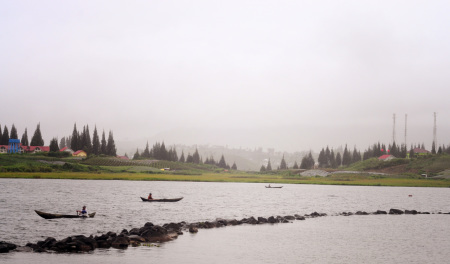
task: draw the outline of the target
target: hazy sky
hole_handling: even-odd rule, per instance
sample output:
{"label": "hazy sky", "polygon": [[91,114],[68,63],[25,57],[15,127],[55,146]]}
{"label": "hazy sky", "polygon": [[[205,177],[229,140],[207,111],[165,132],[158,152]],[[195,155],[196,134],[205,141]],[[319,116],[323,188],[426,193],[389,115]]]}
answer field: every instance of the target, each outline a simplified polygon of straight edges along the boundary
{"label": "hazy sky", "polygon": [[116,143],[133,141],[131,148],[143,147],[146,141],[164,140],[166,144],[212,144],[236,147],[272,147],[278,150],[294,151],[312,149],[318,151],[327,145],[334,147],[347,144],[363,150],[375,142],[391,143],[393,133],[393,114],[396,113],[396,142],[404,143],[405,114],[408,114],[407,144],[422,143],[430,149],[433,136],[433,113],[437,112],[437,144],[450,144],[450,1],[210,1],[143,1],[68,1],[0,0],[0,78],[1,100],[0,125],[16,125],[20,137],[27,126],[30,139],[39,121],[47,145],[51,138],[71,135],[75,121],[79,128],[88,123],[92,134],[94,127],[113,131]]}

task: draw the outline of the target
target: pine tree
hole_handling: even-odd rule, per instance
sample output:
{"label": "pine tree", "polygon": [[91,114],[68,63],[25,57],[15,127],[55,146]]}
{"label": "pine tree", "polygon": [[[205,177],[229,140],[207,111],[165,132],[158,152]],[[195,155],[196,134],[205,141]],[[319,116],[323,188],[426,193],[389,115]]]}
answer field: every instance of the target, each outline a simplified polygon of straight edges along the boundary
{"label": "pine tree", "polygon": [[325,168],[327,164],[327,159],[325,155],[325,151],[323,147],[319,154],[318,159],[319,167],[321,168]]}
{"label": "pine tree", "polygon": [[352,157],[351,161],[352,159],[352,163],[354,163],[360,161],[361,159],[359,152],[356,150],[356,146],[353,151]]}
{"label": "pine tree", "polygon": [[193,163],[193,158],[191,154],[189,152],[186,159],[186,163]]}
{"label": "pine tree", "polygon": [[327,145],[326,149],[325,154],[326,165],[325,165],[327,168],[331,167],[331,156],[330,158],[331,153],[329,148]]}
{"label": "pine tree", "polygon": [[107,145],[105,137],[105,133],[103,129],[101,144],[100,151],[101,149],[101,154],[105,155],[109,154],[107,152]]}
{"label": "pine tree", "polygon": [[2,137],[3,133],[2,135],[1,123],[0,126],[0,145],[2,145]]}
{"label": "pine tree", "polygon": [[432,143],[432,147],[431,152],[432,154],[436,154],[436,146],[434,140]]}
{"label": "pine tree", "polygon": [[144,150],[144,151],[141,156],[144,158],[150,158],[150,152],[148,142],[147,140],[146,147]]}
{"label": "pine tree", "polygon": [[179,162],[185,163],[184,151],[182,151],[182,153],[179,159]]}
{"label": "pine tree", "polygon": [[50,142],[50,147],[49,145],[50,151],[51,152],[57,152],[59,151],[58,140],[57,138],[53,138]]}
{"label": "pine tree", "polygon": [[101,152],[100,142],[97,130],[95,125],[94,129],[93,138],[92,147],[92,151],[94,155],[99,155]]}
{"label": "pine tree", "polygon": [[133,160],[136,160],[140,158],[140,155],[138,150],[137,148],[136,152],[133,157]]}
{"label": "pine tree", "polygon": [[68,148],[73,150],[71,146],[71,144],[72,136],[67,136],[66,141],[66,145]]}
{"label": "pine tree", "polygon": [[12,139],[18,139],[17,129],[16,128],[14,124],[13,124],[11,129],[10,136],[9,138]]}
{"label": "pine tree", "polygon": [[295,160],[294,167],[293,165],[292,169],[299,169],[299,167],[296,161]]}
{"label": "pine tree", "polygon": [[93,150],[93,146],[91,140],[90,133],[88,125],[86,125],[85,136],[85,141],[84,148],[83,148],[86,152],[88,154],[92,154]]}
{"label": "pine tree", "polygon": [[237,167],[235,162],[234,162],[231,168],[233,170],[237,170]]}
{"label": "pine tree", "polygon": [[43,141],[40,129],[40,124],[39,122],[30,143],[31,146],[44,146],[44,141]]}
{"label": "pine tree", "polygon": [[222,155],[218,163],[218,167],[226,169],[227,164],[226,164],[223,154]]}
{"label": "pine tree", "polygon": [[336,156],[336,165],[337,167],[341,166],[342,163],[341,154],[338,152]]}
{"label": "pine tree", "polygon": [[198,164],[200,163],[200,157],[198,151],[197,147],[193,155],[193,163]]}
{"label": "pine tree", "polygon": [[86,127],[84,126],[83,125],[83,129],[80,134],[79,132],[78,139],[78,150],[85,150],[86,142],[87,141],[86,136]]}
{"label": "pine tree", "polygon": [[9,143],[9,131],[6,125],[5,124],[2,136],[0,141],[0,145],[8,145]]}
{"label": "pine tree", "polygon": [[270,160],[269,158],[268,163],[266,167],[266,171],[272,171],[272,169]]}
{"label": "pine tree", "polygon": [[281,170],[285,170],[287,169],[287,165],[284,158],[284,156],[283,154],[279,169]]}
{"label": "pine tree", "polygon": [[25,128],[24,134],[22,136],[21,142],[22,146],[28,146],[29,144],[27,132],[27,128]]}
{"label": "pine tree", "polygon": [[265,172],[266,170],[265,166],[263,164],[260,169],[260,172]]}
{"label": "pine tree", "polygon": [[106,148],[107,155],[112,156],[116,156],[116,149],[112,131],[110,131],[109,134],[108,140]]}
{"label": "pine tree", "polygon": [[344,154],[343,153],[342,164],[343,166],[347,166],[351,164],[351,157],[350,153],[347,149],[347,145],[345,145]]}
{"label": "pine tree", "polygon": [[335,155],[333,149],[331,149],[330,156],[330,167],[332,168],[336,168],[338,167],[336,161]]}
{"label": "pine tree", "polygon": [[66,147],[66,142],[65,137],[62,137],[60,141],[60,144],[59,145],[61,149],[65,147]]}
{"label": "pine tree", "polygon": [[77,151],[79,150],[78,147],[78,133],[77,131],[76,124],[75,122],[70,143],[70,145],[73,151]]}

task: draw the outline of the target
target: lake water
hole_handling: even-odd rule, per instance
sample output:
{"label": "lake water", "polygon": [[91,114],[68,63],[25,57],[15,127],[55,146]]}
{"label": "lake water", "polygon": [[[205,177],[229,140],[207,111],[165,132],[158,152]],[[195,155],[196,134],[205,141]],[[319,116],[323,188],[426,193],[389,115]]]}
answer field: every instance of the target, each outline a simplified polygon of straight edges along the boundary
{"label": "lake water", "polygon": [[[0,255],[0,263],[101,263],[140,263],[144,262],[171,263],[448,263],[450,256],[450,215],[437,214],[439,212],[450,212],[450,188],[376,187],[303,185],[285,185],[280,189],[266,189],[263,184],[233,183],[101,181],[75,180],[11,179],[0,179],[0,240],[22,245],[52,237],[59,239],[78,234],[94,235],[142,226],[147,222],[159,224],[184,221],[188,222],[211,221],[217,218],[236,219],[253,216],[269,217],[278,215],[309,214],[315,211],[328,214],[328,216],[285,224],[247,225],[225,227],[206,230],[202,229],[196,234],[185,233],[171,242],[162,243],[159,247],[131,247],[125,250],[111,249],[98,249],[90,253],[70,254],[14,252]],[[38,216],[34,210],[56,213],[72,214],[83,205],[87,206],[89,212],[98,212],[93,219],[63,219],[47,220]],[[341,212],[388,210],[391,208],[425,211],[436,214],[426,215],[397,215],[337,216]],[[143,203],[138,196],[147,196],[150,191],[155,198],[168,198],[185,197],[179,203]]]}

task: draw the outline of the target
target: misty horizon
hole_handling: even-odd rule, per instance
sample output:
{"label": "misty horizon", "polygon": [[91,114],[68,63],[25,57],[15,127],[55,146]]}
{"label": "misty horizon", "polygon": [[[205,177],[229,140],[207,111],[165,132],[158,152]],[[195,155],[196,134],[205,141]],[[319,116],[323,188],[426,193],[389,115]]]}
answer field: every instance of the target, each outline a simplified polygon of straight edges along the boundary
{"label": "misty horizon", "polygon": [[405,140],[405,114],[408,114],[406,145],[424,144],[427,149],[431,149],[434,126],[433,114],[437,113],[437,145],[448,145],[450,141],[449,105],[450,31],[449,3],[438,1],[421,2],[319,1],[311,2],[229,1],[225,2],[193,1],[134,2],[125,4],[121,1],[62,2],[49,0],[37,1],[3,1],[0,11],[0,35],[0,83],[2,98],[0,125],[10,127],[15,124],[20,138],[26,127],[30,139],[39,122],[46,145],[54,137],[70,137],[75,122],[78,129],[87,124],[92,134],[95,125],[99,131],[113,131],[118,153],[132,155],[127,149],[144,148],[147,141],[151,144],[164,141],[166,145],[219,145],[234,148],[273,148],[279,151],[320,151],[323,147],[355,146],[362,151],[377,142],[388,144],[393,142],[393,114],[396,114],[395,141],[402,145]]}

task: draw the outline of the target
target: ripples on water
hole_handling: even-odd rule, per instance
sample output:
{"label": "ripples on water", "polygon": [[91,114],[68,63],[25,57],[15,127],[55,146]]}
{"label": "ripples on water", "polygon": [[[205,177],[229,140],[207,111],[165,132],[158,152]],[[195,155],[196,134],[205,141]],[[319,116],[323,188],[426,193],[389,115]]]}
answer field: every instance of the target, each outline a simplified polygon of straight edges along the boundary
{"label": "ripples on water", "polygon": [[[369,212],[393,208],[435,212],[450,212],[449,188],[371,187],[303,185],[286,185],[281,189],[266,189],[263,184],[233,183],[101,181],[22,179],[0,179],[1,240],[23,245],[29,242],[36,242],[50,236],[60,239],[77,234],[94,235],[111,231],[119,232],[125,228],[141,227],[147,222],[158,224],[185,221],[189,222],[210,221],[219,218],[237,218],[278,215],[308,214],[314,211],[328,213],[328,217],[299,221],[289,224],[229,227],[202,231],[194,235],[186,233],[174,241],[162,244],[159,248],[139,247],[123,251],[114,249],[100,250],[86,254],[45,254],[13,253],[0,260],[26,262],[28,256],[36,263],[60,262],[77,263],[82,261],[118,263],[122,261],[142,261],[148,258],[163,263],[375,263],[446,263],[441,261],[449,258],[450,215],[385,216],[332,216],[344,211],[354,212],[361,210]],[[46,220],[39,217],[34,210],[56,213],[74,213],[83,205],[87,205],[89,212],[98,212],[94,219],[68,219]],[[146,196],[150,191],[155,198],[168,198],[185,197],[179,203],[143,203],[138,196]]]}

